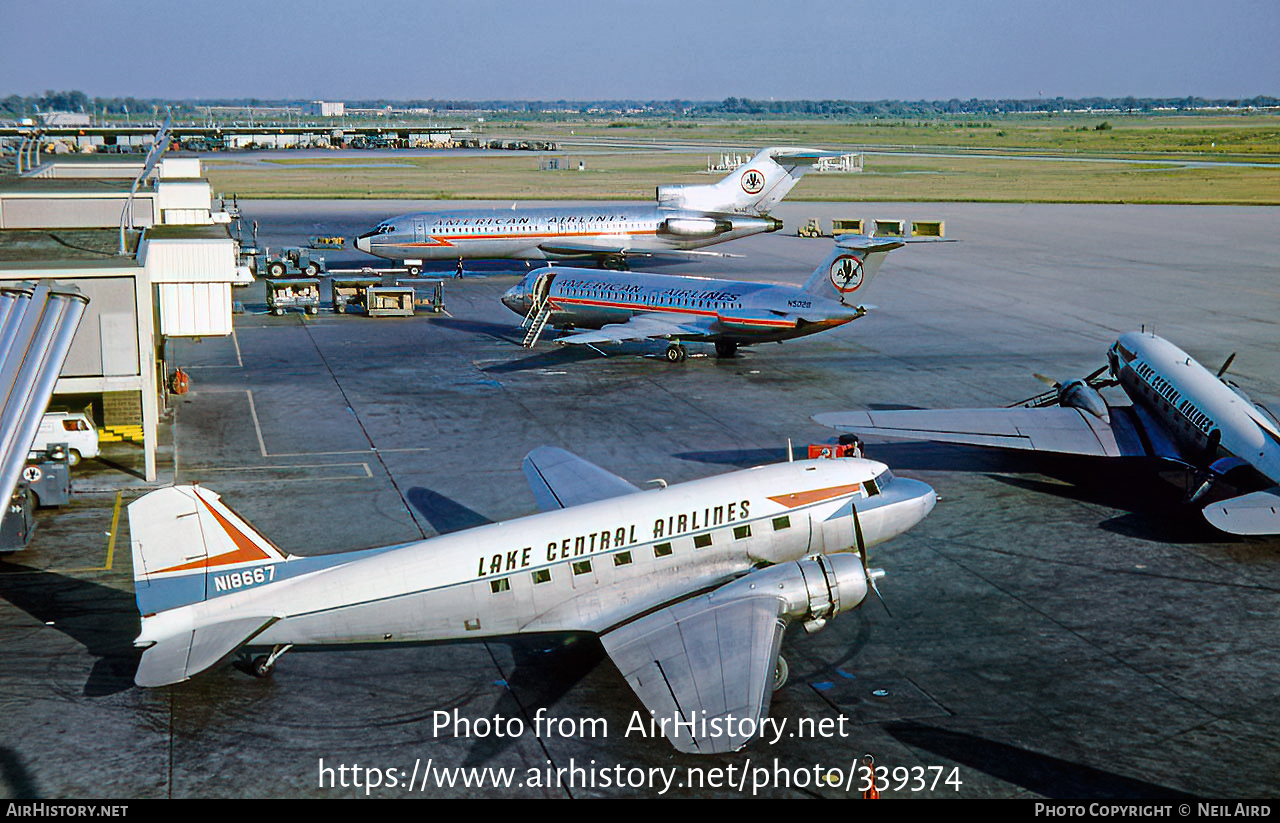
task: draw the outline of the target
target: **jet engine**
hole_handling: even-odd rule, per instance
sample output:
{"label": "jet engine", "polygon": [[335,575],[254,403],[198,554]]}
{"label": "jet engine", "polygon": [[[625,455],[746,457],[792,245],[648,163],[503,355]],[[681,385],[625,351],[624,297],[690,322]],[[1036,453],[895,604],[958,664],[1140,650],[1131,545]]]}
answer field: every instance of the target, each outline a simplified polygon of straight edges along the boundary
{"label": "jet engine", "polygon": [[670,235],[682,237],[712,237],[729,232],[734,228],[730,221],[708,217],[671,217],[661,222],[656,230],[659,235]]}

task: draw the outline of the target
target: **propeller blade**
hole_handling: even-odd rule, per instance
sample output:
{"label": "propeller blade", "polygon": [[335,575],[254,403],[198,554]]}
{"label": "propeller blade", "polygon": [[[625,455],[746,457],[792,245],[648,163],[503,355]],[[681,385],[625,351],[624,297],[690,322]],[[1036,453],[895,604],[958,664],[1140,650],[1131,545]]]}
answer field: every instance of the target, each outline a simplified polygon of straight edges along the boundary
{"label": "propeller blade", "polygon": [[[1093,372],[1084,379],[1086,384],[1093,385],[1095,380],[1109,370],[1109,365],[1104,365]],[[1110,377],[1109,379],[1103,383],[1111,382]]]}
{"label": "propeller blade", "polygon": [[1006,408],[1013,408],[1021,406],[1032,407],[1034,408],[1051,405],[1057,405],[1059,398],[1059,393],[1057,389],[1054,389],[1011,404]]}
{"label": "propeller blade", "polygon": [[882,570],[876,575],[868,568],[867,552],[856,501],[851,501],[850,505],[854,522],[856,543],[863,572],[868,587],[876,596],[888,615],[893,617],[876,584],[876,579],[884,574]]}
{"label": "propeller blade", "polygon": [[1216,376],[1221,379],[1228,370],[1235,358],[1237,353],[1233,352],[1229,356],[1218,371]]}
{"label": "propeller blade", "polygon": [[1061,384],[1060,382],[1039,373],[1033,373],[1033,377],[1042,382],[1048,385],[1056,387]]}

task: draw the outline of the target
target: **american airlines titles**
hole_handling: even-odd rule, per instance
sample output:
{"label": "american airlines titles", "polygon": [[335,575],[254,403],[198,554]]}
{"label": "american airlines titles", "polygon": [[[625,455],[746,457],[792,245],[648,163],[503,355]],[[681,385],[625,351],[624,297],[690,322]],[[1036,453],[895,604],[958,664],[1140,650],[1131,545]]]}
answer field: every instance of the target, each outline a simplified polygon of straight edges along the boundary
{"label": "american airlines titles", "polygon": [[[589,533],[571,536],[547,543],[544,557],[547,564],[632,545],[640,541],[637,535],[637,525],[632,523]],[[749,513],[750,501],[745,499],[654,520],[653,539],[669,538],[683,534],[746,519]],[[542,558],[533,558],[533,547],[528,546],[504,552],[483,555],[478,558],[477,577],[495,576],[541,564]]]}
{"label": "american airlines titles", "polygon": [[516,217],[438,218],[432,223],[433,227],[472,226],[488,226],[525,225],[535,223],[564,224],[589,224],[627,221],[626,215],[595,215],[591,216],[565,215],[563,216],[549,216],[544,218]]}
{"label": "american airlines titles", "polygon": [[642,284],[620,284],[590,279],[556,279],[555,286],[559,290],[582,289],[603,290],[613,293],[638,294],[645,292],[673,297],[697,300],[734,302],[739,300],[739,294],[730,292],[672,288],[654,290]]}

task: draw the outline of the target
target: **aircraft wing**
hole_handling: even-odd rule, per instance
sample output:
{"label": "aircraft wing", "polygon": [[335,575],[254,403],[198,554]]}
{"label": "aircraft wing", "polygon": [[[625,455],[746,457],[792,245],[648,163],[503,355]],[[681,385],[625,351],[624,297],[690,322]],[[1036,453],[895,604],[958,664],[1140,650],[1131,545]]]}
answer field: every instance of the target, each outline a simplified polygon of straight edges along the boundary
{"label": "aircraft wing", "polygon": [[522,467],[541,511],[550,511],[633,493],[640,491],[635,485],[563,449],[546,446],[532,450],[524,459]]}
{"label": "aircraft wing", "polygon": [[633,340],[702,338],[708,335],[711,323],[715,322],[715,318],[702,318],[695,320],[686,320],[678,315],[668,315],[654,312],[635,315],[625,323],[604,325],[601,329],[576,332],[557,338],[555,342],[563,344],[584,344],[613,343]]}
{"label": "aircraft wing", "polygon": [[991,409],[856,411],[828,413],[813,416],[814,422],[844,431],[896,439],[918,440],[1090,456],[1113,457],[1147,456],[1134,418],[1123,408],[1112,408],[1110,424],[1077,409],[1060,407],[1018,408]]}
{"label": "aircraft wing", "polygon": [[[768,714],[773,676],[785,626],[778,598],[766,593],[718,604],[713,592],[668,607],[601,635],[602,645],[664,733],[678,750],[690,753],[733,752],[749,742],[759,724]],[[749,726],[752,734],[741,734],[743,726]]]}
{"label": "aircraft wing", "polygon": [[638,250],[621,244],[606,244],[602,242],[588,243],[580,243],[561,241],[542,243],[538,248],[545,253],[566,256],[576,255],[600,258],[615,257],[631,258],[636,257],[687,256],[698,256],[728,258],[741,258],[743,255],[699,250],[670,249]]}
{"label": "aircraft wing", "polygon": [[1228,533],[1240,535],[1261,535],[1280,534],[1280,486],[1213,503],[1203,510],[1204,517],[1216,528]]}

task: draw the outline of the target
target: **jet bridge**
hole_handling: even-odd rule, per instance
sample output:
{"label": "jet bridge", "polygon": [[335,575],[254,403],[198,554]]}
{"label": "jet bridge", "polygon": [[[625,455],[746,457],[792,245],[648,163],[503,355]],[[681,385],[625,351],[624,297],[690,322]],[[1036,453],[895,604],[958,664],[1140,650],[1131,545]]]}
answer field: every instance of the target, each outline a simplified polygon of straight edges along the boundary
{"label": "jet bridge", "polygon": [[0,500],[6,505],[0,516],[1,552],[22,549],[30,537],[32,504],[25,485],[21,485],[27,457],[88,301],[79,289],[46,281],[18,283],[0,287],[0,412]]}

